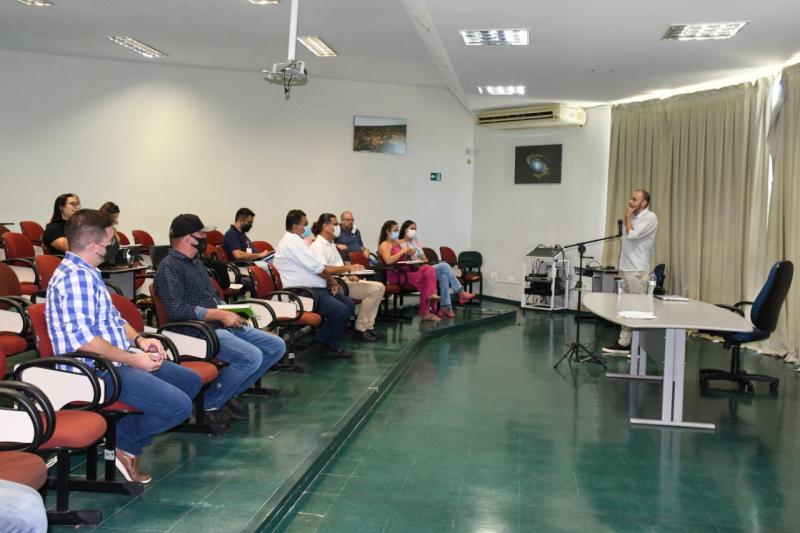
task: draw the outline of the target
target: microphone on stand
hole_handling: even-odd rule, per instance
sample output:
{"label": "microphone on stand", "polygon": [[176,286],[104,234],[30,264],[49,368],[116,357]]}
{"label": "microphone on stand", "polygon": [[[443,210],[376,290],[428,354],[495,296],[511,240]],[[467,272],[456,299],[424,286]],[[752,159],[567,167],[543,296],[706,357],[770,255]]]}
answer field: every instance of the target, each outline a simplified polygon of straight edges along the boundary
{"label": "microphone on stand", "polygon": [[623,221],[622,219],[618,219],[617,221],[618,227],[618,235],[616,235],[621,237],[623,233],[623,228],[622,230],[623,225]]}

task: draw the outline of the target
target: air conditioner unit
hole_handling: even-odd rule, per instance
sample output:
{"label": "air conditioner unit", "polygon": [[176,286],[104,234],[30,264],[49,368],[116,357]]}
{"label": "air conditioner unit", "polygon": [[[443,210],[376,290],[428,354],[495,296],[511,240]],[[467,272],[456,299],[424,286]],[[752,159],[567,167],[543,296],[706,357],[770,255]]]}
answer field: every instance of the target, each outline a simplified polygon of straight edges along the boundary
{"label": "air conditioner unit", "polygon": [[585,110],[579,107],[562,104],[549,104],[527,107],[487,110],[479,112],[475,118],[475,125],[505,130],[512,129],[520,129],[540,127],[579,126],[585,125],[586,115]]}

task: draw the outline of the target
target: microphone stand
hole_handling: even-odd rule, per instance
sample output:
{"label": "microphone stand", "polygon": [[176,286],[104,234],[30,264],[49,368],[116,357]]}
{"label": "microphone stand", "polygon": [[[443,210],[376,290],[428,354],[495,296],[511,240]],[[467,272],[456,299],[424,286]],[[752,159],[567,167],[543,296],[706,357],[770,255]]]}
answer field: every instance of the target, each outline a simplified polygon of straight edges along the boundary
{"label": "microphone stand", "polygon": [[575,318],[576,322],[576,330],[575,341],[571,343],[569,349],[552,368],[557,368],[566,358],[571,367],[572,361],[580,363],[595,363],[607,368],[605,362],[594,355],[592,350],[580,342],[581,311],[583,266],[584,256],[586,249],[585,245],[620,238],[622,234],[620,225],[620,232],[616,235],[609,236],[581,242],[562,247],[562,255],[564,250],[577,247],[579,254],[579,275],[578,280],[575,286],[578,292],[577,313]]}

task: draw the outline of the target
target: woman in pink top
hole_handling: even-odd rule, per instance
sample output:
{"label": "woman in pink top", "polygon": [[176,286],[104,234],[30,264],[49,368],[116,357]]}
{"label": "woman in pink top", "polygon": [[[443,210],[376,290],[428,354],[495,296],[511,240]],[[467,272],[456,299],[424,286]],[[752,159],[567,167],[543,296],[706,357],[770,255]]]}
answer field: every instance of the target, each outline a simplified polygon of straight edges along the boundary
{"label": "woman in pink top", "polygon": [[[389,282],[399,284],[404,282],[416,288],[420,294],[419,314],[422,320],[439,322],[440,318],[435,313],[439,298],[437,293],[436,276],[433,268],[429,265],[423,265],[415,269],[408,266],[401,266],[402,276],[390,270],[387,275]],[[399,225],[393,220],[388,220],[383,225],[380,232],[378,252],[380,258],[385,265],[392,265],[407,260],[414,254],[414,250],[407,245],[403,245],[398,241],[399,233]]]}

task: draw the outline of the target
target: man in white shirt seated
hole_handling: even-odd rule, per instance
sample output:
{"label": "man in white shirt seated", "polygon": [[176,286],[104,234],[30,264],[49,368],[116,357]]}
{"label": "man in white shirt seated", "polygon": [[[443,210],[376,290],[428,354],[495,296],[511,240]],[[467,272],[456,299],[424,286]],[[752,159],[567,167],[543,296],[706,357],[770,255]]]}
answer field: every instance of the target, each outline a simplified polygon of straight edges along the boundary
{"label": "man in white shirt seated", "polygon": [[307,287],[314,293],[319,302],[318,312],[323,316],[323,323],[318,329],[314,340],[318,344],[317,355],[326,358],[351,358],[352,354],[344,350],[340,346],[348,320],[354,314],[355,304],[351,299],[341,293],[341,287],[333,276],[361,269],[361,265],[327,266],[317,259],[303,239],[304,234],[310,234],[306,213],[300,210],[290,210],[286,217],[286,232],[278,244],[274,258],[274,263],[279,273],[284,287]]}
{"label": "man in white shirt seated", "polygon": [[[625,229],[621,241],[621,250],[618,269],[622,278],[622,287],[624,293],[643,294],[648,293],[648,285],[654,255],[657,226],[657,217],[650,209],[650,193],[643,189],[634,189],[630,196],[624,220]],[[602,351],[609,354],[630,355],[631,329],[622,326],[618,340],[614,345],[603,347]]]}
{"label": "man in white shirt seated", "polygon": [[[349,276],[345,278],[350,298],[360,301],[360,306],[355,325],[356,337],[360,340],[366,342],[375,342],[378,338],[378,334],[374,330],[374,324],[386,288],[382,283],[360,279],[356,276]],[[328,266],[339,267],[345,265],[334,241],[338,237],[341,230],[336,216],[330,213],[323,213],[312,226],[312,232],[318,237],[309,247],[318,260]]]}

